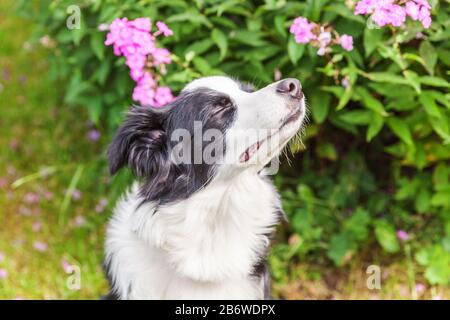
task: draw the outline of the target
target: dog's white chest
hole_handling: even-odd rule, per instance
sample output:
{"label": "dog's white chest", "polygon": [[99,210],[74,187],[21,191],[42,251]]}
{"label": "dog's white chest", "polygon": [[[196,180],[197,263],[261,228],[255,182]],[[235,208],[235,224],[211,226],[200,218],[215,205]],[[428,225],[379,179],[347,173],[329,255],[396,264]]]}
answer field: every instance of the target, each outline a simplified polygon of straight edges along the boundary
{"label": "dog's white chest", "polygon": [[136,299],[261,299],[263,295],[263,286],[260,279],[252,276],[253,268],[266,251],[269,244],[268,237],[277,221],[276,209],[280,205],[276,191],[271,184],[257,176],[249,174],[243,175],[232,185],[211,185],[187,199],[174,204],[156,207],[152,204],[145,204],[137,208],[140,200],[137,195],[137,186],[133,187],[128,196],[121,200],[117,206],[108,228],[106,246],[107,260],[115,288],[121,298]]}

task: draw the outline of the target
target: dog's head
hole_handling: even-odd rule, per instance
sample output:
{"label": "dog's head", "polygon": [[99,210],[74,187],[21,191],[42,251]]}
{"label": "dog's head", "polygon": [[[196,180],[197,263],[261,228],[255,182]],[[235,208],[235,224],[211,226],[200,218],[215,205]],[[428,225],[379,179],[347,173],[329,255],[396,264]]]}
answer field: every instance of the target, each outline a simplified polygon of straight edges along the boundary
{"label": "dog's head", "polygon": [[287,143],[300,130],[305,114],[305,101],[300,82],[296,79],[285,79],[271,84],[258,90],[227,77],[216,76],[198,79],[188,84],[174,101],[163,108],[135,107],[129,112],[125,121],[116,134],[108,151],[110,170],[112,175],[124,166],[128,166],[137,177],[144,179],[141,193],[146,200],[166,203],[186,198],[204,186],[214,178],[229,177],[245,170],[261,170],[270,160],[278,155]]}

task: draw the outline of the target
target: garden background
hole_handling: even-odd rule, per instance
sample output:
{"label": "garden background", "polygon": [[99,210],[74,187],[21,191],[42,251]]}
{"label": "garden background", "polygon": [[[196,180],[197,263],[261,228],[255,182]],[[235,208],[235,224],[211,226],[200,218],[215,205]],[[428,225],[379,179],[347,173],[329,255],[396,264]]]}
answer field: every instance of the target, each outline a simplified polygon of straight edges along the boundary
{"label": "garden background", "polygon": [[[303,143],[292,144],[290,160],[283,158],[281,170],[274,178],[283,198],[283,207],[291,222],[280,227],[270,255],[274,294],[276,298],[307,299],[446,299],[450,298],[450,111],[449,76],[450,56],[450,1],[431,0],[431,27],[408,16],[400,25],[388,24],[380,27],[369,14],[355,14],[355,1],[311,0],[307,1],[173,0],[72,0],[24,1],[1,0],[0,10],[0,299],[97,299],[109,290],[102,270],[104,228],[115,201],[130,180],[130,172],[124,172],[113,178],[108,175],[105,150],[125,111],[132,103],[133,81],[123,57],[116,56],[105,41],[109,25],[114,19],[148,17],[153,22],[164,21],[174,34],[156,39],[156,46],[170,50],[170,63],[151,67],[159,86],[170,88],[174,95],[188,82],[201,76],[227,74],[261,87],[280,78],[295,77],[301,79],[310,110],[309,122],[303,135]],[[320,53],[321,41],[304,41],[289,30],[296,17],[305,17],[320,32],[329,31],[333,39]],[[367,267],[377,265],[381,272],[381,289],[367,288]],[[80,288],[71,286],[73,266],[80,267]],[[353,49],[338,44],[343,34],[353,37]],[[79,8],[80,28],[69,29],[68,19],[72,22]],[[395,1],[404,6],[411,1]]]}

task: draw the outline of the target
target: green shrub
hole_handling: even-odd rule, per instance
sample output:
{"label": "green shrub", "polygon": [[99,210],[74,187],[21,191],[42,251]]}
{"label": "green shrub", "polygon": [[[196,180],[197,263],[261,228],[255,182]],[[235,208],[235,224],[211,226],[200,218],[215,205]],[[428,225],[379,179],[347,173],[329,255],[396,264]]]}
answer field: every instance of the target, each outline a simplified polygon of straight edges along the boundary
{"label": "green shrub", "polygon": [[[275,180],[282,191],[285,209],[291,221],[287,234],[292,240],[289,245],[278,244],[273,253],[274,274],[283,275],[282,269],[288,258],[324,262],[324,258],[340,267],[364,248],[380,247],[387,255],[397,255],[406,246],[412,250],[418,263],[425,268],[425,275],[430,283],[448,284],[450,277],[450,128],[449,68],[450,64],[450,7],[446,1],[431,1],[433,25],[425,31],[419,23],[408,20],[405,28],[369,28],[365,17],[356,15],[345,5],[350,1],[311,0],[302,2],[269,0],[263,1],[218,0],[190,1],[113,0],[94,1],[53,0],[48,7],[48,1],[21,1],[21,14],[30,16],[38,26],[36,39],[48,34],[55,43],[49,48],[50,75],[67,85],[64,97],[65,104],[87,109],[92,120],[98,125],[114,131],[131,102],[132,81],[122,58],[114,56],[111,49],[103,45],[106,34],[97,27],[118,17],[150,17],[152,21],[164,20],[174,32],[174,36],[163,40],[163,44],[173,52],[173,60],[163,81],[176,92],[192,79],[207,75],[227,74],[262,86],[274,81],[274,77],[297,77],[302,81],[310,109],[310,120],[304,138],[304,146],[291,146],[295,154],[292,166],[283,168]],[[313,46],[297,44],[289,31],[289,27],[296,16],[303,16],[314,22],[329,23],[339,32],[354,36],[354,50],[349,52],[336,47],[331,55],[318,56]],[[66,26],[66,8],[75,2],[81,7],[81,30],[69,30]],[[399,240],[395,233],[400,229],[408,232],[409,240]]]}

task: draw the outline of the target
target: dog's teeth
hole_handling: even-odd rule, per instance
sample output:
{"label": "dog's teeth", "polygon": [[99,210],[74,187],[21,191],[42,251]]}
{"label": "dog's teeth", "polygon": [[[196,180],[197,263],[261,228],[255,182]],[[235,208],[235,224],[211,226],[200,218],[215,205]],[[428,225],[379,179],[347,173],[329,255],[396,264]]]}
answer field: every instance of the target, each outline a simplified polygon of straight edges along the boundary
{"label": "dog's teeth", "polygon": [[250,156],[248,150],[244,152],[240,157],[240,162],[245,162],[249,160]]}
{"label": "dog's teeth", "polygon": [[257,142],[249,147],[240,157],[240,162],[245,162],[249,160],[258,150],[260,147],[260,142]]}

